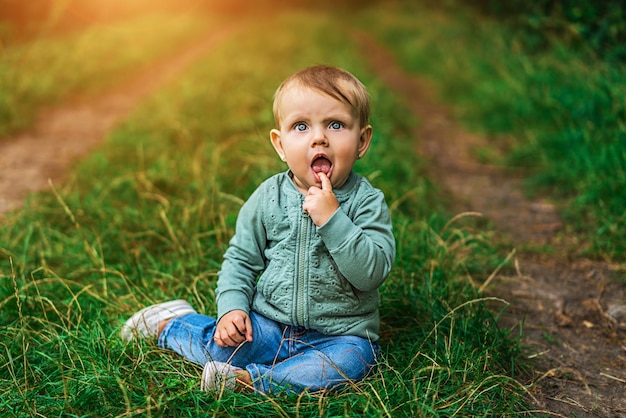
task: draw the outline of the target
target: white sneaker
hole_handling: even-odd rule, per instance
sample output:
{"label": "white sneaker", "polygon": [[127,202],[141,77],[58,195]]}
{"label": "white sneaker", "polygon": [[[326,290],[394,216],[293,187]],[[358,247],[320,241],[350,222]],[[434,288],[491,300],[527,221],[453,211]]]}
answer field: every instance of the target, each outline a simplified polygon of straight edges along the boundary
{"label": "white sneaker", "polygon": [[201,391],[219,392],[223,388],[233,390],[236,388],[236,371],[244,370],[229,364],[217,361],[210,361],[205,364],[201,381]]}
{"label": "white sneaker", "polygon": [[157,336],[159,331],[159,324],[164,321],[180,316],[192,313],[198,313],[184,300],[176,300],[149,306],[139,311],[126,321],[121,331],[121,338],[125,341],[129,341],[136,337],[141,338],[152,338]]}

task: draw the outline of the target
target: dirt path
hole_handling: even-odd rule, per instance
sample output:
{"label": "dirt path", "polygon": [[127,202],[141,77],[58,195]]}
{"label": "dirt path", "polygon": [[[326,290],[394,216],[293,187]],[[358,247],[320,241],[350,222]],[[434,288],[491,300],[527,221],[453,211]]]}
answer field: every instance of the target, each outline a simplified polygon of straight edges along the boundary
{"label": "dirt path", "polygon": [[48,188],[49,180],[55,182],[61,180],[69,167],[81,157],[93,149],[116,124],[131,112],[135,105],[152,92],[177,76],[195,61],[236,30],[235,25],[212,30],[195,42],[181,49],[176,53],[165,57],[130,77],[127,81],[96,97],[80,98],[63,105],[43,111],[38,117],[33,129],[0,141],[0,216],[21,206],[28,194]]}
{"label": "dirt path", "polygon": [[433,163],[432,176],[454,197],[454,212],[479,211],[493,223],[501,238],[515,247],[550,244],[555,249],[554,254],[541,256],[518,250],[512,257],[518,272],[512,276],[498,275],[485,292],[503,298],[511,303],[505,326],[514,326],[525,318],[523,328],[523,343],[528,346],[527,357],[532,358],[533,373],[524,384],[529,385],[529,396],[537,409],[551,415],[569,416],[626,417],[626,286],[610,278],[611,266],[570,255],[576,237],[555,238],[565,233],[556,207],[548,202],[527,200],[520,190],[520,178],[500,168],[479,164],[471,153],[488,142],[485,138],[465,132],[453,119],[448,110],[437,101],[433,92],[425,82],[400,70],[394,59],[386,50],[364,33],[356,33],[356,37],[369,58],[372,66],[390,87],[402,95],[421,122],[416,133],[418,151]]}

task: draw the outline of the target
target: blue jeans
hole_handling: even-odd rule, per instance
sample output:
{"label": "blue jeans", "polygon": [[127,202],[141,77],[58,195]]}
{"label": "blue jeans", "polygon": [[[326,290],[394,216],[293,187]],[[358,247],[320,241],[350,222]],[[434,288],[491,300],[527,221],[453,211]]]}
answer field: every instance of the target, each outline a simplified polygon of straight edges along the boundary
{"label": "blue jeans", "polygon": [[379,349],[378,345],[364,338],[353,336],[331,336],[299,327],[285,325],[270,320],[259,314],[251,312],[250,317],[253,329],[253,341],[244,343],[236,347],[219,347],[213,339],[217,321],[211,317],[199,314],[190,314],[175,318],[168,322],[159,337],[158,343],[160,347],[174,351],[187,359],[202,365],[209,361],[227,362],[248,371],[252,379],[255,391],[267,394],[313,391],[340,387],[350,382],[363,379],[375,365]]}

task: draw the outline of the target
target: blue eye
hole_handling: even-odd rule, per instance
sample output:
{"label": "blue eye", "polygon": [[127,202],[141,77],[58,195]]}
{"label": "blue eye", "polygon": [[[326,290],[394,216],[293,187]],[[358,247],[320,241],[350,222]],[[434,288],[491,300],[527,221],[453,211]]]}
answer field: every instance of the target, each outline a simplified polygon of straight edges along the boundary
{"label": "blue eye", "polygon": [[307,129],[307,125],[304,123],[300,122],[295,124],[294,127],[295,130],[301,132],[305,131]]}
{"label": "blue eye", "polygon": [[330,129],[334,129],[335,130],[343,128],[343,123],[336,121],[330,123]]}

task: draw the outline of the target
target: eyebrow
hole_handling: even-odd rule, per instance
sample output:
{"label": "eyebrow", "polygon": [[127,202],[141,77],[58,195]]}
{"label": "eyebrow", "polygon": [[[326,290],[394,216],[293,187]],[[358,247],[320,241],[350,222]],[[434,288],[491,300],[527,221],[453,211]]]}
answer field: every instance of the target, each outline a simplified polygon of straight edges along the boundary
{"label": "eyebrow", "polygon": [[[355,115],[350,112],[342,113],[332,113],[328,115],[323,117],[323,121],[339,120],[352,119],[356,119]],[[283,115],[281,119],[285,121],[298,120],[309,120],[310,117],[303,113],[293,113],[289,115]]]}

